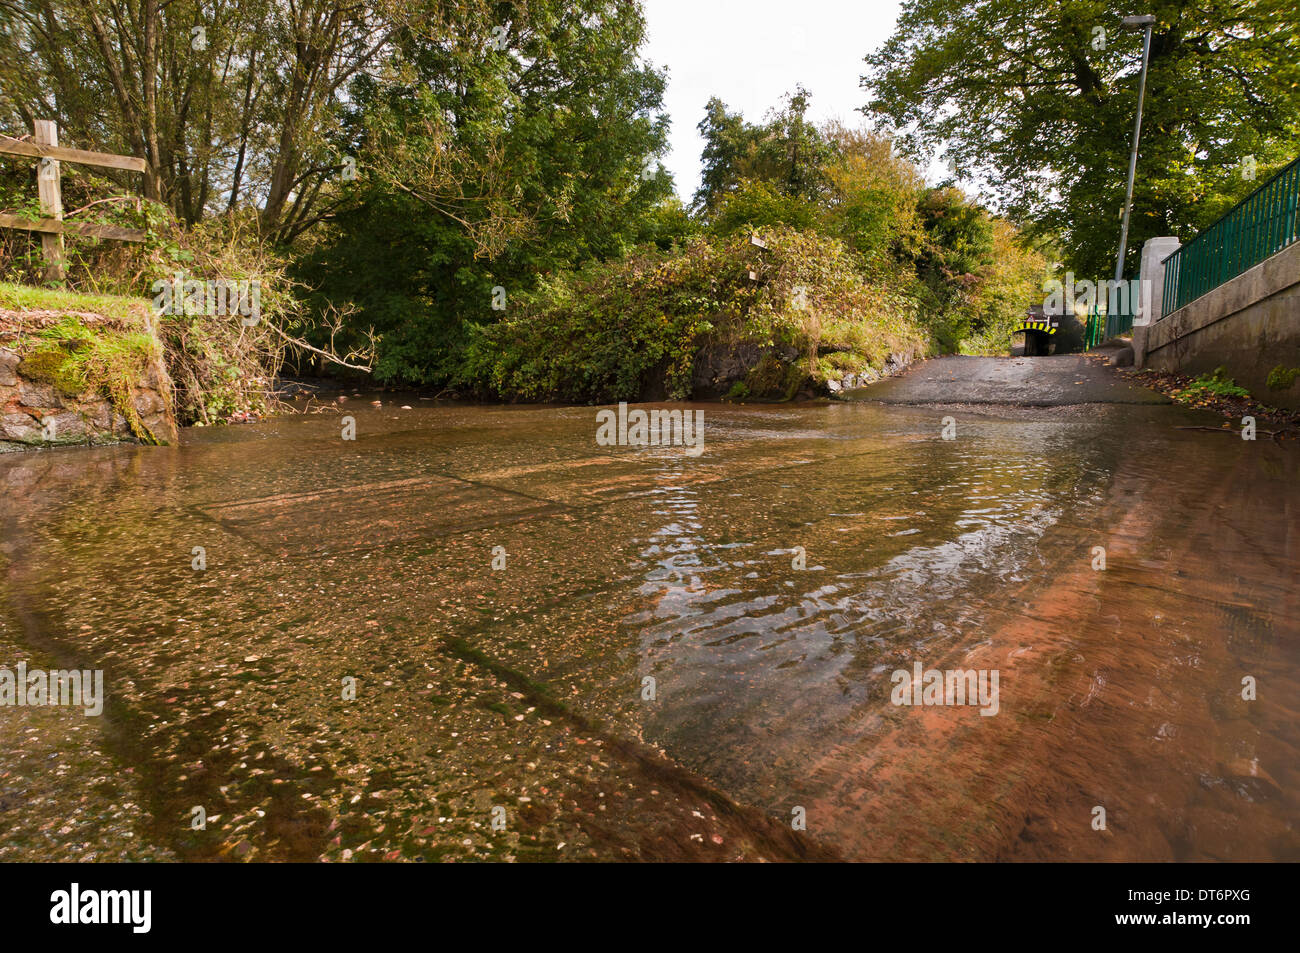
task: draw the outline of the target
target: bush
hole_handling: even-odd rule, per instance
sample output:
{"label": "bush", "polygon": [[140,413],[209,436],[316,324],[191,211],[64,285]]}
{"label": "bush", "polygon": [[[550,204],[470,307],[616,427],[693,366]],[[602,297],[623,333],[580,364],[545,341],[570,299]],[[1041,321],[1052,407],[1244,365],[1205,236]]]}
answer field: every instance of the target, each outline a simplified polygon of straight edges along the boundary
{"label": "bush", "polygon": [[1266,387],[1271,390],[1285,390],[1291,387],[1300,376],[1300,368],[1287,368],[1281,365],[1276,365],[1269,373],[1266,380]]}
{"label": "bush", "polygon": [[[274,407],[273,382],[288,355],[302,343],[297,339],[308,330],[305,310],[285,272],[286,260],[260,239],[254,214],[222,217],[184,229],[163,205],[122,195],[97,207],[92,215],[77,219],[134,228],[146,233],[140,244],[65,235],[66,276],[62,286],[68,311],[100,311],[119,299],[153,299],[158,281],[191,278],[202,281],[255,282],[259,290],[260,314],[257,325],[244,326],[238,316],[176,313],[158,314],[157,333],[164,346],[164,360],[175,385],[177,423],[216,423],[240,414],[265,414]],[[44,264],[37,237],[11,232],[0,245],[0,271],[44,297],[61,290],[29,287],[41,283]],[[79,200],[110,187],[65,170],[65,184]],[[0,200],[17,200],[17,193],[0,178]]]}
{"label": "bush", "polygon": [[882,366],[891,351],[921,351],[926,341],[916,324],[917,301],[903,289],[866,283],[857,260],[839,240],[785,228],[762,230],[765,249],[751,244],[748,233],[692,240],[673,252],[645,245],[619,261],[588,265],[575,274],[549,279],[502,323],[475,329],[459,385],[487,397],[596,403],[663,395],[675,400],[693,396],[695,357],[707,346],[755,355],[738,395],[789,397],[805,382],[823,385],[828,371],[818,353],[833,352],[846,366]]}

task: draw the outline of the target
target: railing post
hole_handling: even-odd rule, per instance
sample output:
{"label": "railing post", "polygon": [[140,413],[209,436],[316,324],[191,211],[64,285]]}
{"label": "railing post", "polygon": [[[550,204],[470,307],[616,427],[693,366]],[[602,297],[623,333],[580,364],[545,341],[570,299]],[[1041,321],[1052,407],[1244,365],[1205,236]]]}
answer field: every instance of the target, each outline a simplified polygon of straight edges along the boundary
{"label": "railing post", "polygon": [[1296,174],[1289,177],[1290,181],[1284,190],[1284,194],[1289,198],[1284,203],[1283,233],[1282,244],[1288,244],[1299,237],[1297,233],[1297,209],[1300,204],[1300,169]]}
{"label": "railing post", "polygon": [[[41,215],[61,221],[63,217],[63,207],[61,199],[61,174],[59,161],[46,157],[38,160],[38,193]],[[62,234],[42,233],[42,250],[46,265],[45,281],[62,281],[65,275],[64,264],[64,242]],[[54,120],[34,120],[34,141],[37,146],[58,146],[58,128]]]}
{"label": "railing post", "polygon": [[1133,312],[1132,341],[1135,368],[1140,369],[1144,366],[1149,327],[1162,318],[1165,312],[1164,303],[1167,296],[1175,295],[1177,290],[1176,271],[1180,264],[1176,257],[1166,268],[1166,260],[1175,254],[1181,246],[1177,237],[1158,237],[1147,240],[1142,247],[1137,300],[1131,304]]}
{"label": "railing post", "polygon": [[1165,260],[1181,247],[1177,237],[1156,237],[1146,241],[1143,246],[1140,259],[1141,266],[1138,299],[1134,307],[1134,326],[1145,326],[1160,320],[1164,313],[1164,302],[1168,287]]}

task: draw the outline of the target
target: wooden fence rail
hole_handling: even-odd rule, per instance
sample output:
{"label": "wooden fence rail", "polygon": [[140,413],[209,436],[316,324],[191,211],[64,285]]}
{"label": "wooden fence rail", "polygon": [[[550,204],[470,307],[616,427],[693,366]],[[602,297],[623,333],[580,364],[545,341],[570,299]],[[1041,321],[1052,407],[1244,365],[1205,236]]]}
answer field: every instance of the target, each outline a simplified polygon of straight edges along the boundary
{"label": "wooden fence rail", "polygon": [[34,220],[11,213],[0,213],[0,227],[41,233],[43,253],[46,265],[45,280],[50,281],[62,280],[65,273],[64,234],[70,233],[88,237],[137,242],[145,241],[144,231],[116,226],[64,221],[61,191],[61,162],[68,162],[144,173],[146,166],[142,158],[59,147],[57,124],[51,120],[35,120],[33,142],[0,136],[0,154],[38,159],[38,195],[42,217]]}

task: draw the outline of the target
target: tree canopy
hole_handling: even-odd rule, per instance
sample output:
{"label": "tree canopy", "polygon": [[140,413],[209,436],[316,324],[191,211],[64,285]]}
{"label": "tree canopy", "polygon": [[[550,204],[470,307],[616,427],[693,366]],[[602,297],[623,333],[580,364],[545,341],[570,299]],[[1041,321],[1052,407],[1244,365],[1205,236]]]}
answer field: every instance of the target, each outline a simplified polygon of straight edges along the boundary
{"label": "tree canopy", "polygon": [[[919,157],[946,152],[963,179],[987,188],[1003,212],[1039,233],[1058,236],[1069,264],[1078,272],[1106,274],[1114,267],[1140,71],[1142,32],[1124,29],[1106,0],[906,0],[893,37],[867,60],[863,84],[871,98],[863,110],[896,133],[904,147]],[[1155,15],[1140,156],[1135,187],[1127,270],[1134,275],[1143,240],[1165,234],[1188,239],[1300,150],[1300,7],[1292,0],[1154,0],[1141,10]]]}
{"label": "tree canopy", "polygon": [[[1044,263],[1011,225],[953,188],[933,188],[887,134],[810,121],[811,92],[798,85],[755,122],[712,98],[699,126],[705,137],[702,184],[688,210],[658,160],[666,149],[665,72],[643,59],[647,25],[639,3],[609,0],[0,0],[0,127],[17,134],[37,118],[55,118],[67,145],[142,156],[144,201],[96,200],[103,179],[69,173],[66,185],[85,210],[146,228],[150,241],[122,254],[74,239],[76,280],[139,294],[155,274],[200,269],[266,279],[267,299],[316,361],[333,352],[366,355],[366,365],[384,382],[445,388],[468,382],[490,394],[502,366],[537,369],[539,347],[563,349],[591,343],[589,376],[629,387],[644,376],[614,370],[671,359],[680,381],[690,378],[682,362],[707,343],[693,338],[736,302],[750,302],[749,231],[767,230],[794,263],[802,249],[816,261],[796,274],[815,308],[791,317],[801,352],[823,372],[878,360],[884,327],[905,328],[942,349],[1007,346],[1010,322],[1028,300]],[[40,249],[26,236],[0,240],[0,265],[32,272]],[[0,168],[0,208],[27,206],[29,168]],[[844,319],[833,289],[851,289],[857,304],[830,340],[813,333]],[[659,268],[691,277],[674,291],[660,282]],[[571,393],[532,381],[512,394]],[[630,301],[644,335],[625,335]],[[119,190],[135,189],[139,180],[108,171]],[[545,342],[538,330],[577,337]],[[830,355],[810,353],[829,340]]]}
{"label": "tree canopy", "polygon": [[478,28],[483,54],[466,58],[455,49],[410,38],[402,75],[358,81],[342,124],[352,137],[347,147],[359,157],[359,176],[296,271],[324,299],[353,301],[383,336],[379,370],[384,376],[419,382],[446,380],[471,327],[498,319],[546,275],[597,258],[617,257],[652,230],[646,218],[672,194],[671,178],[656,163],[666,144],[667,120],[660,111],[665,77],[637,57],[646,29],[638,9],[601,1],[530,3],[527,21],[499,29],[486,21],[462,26],[462,34]]}

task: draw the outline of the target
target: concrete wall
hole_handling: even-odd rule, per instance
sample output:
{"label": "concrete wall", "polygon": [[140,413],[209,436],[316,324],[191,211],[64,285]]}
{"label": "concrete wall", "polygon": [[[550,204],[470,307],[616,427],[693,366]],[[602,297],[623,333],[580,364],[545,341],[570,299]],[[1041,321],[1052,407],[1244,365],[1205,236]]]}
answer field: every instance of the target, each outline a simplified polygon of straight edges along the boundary
{"label": "concrete wall", "polygon": [[1264,403],[1300,410],[1300,377],[1284,389],[1268,389],[1266,381],[1274,367],[1300,368],[1300,242],[1294,244],[1166,317],[1144,327],[1134,327],[1135,366],[1198,375],[1223,365],[1234,379]]}

